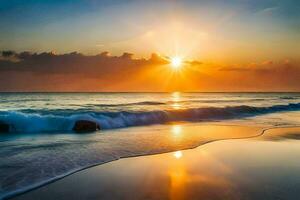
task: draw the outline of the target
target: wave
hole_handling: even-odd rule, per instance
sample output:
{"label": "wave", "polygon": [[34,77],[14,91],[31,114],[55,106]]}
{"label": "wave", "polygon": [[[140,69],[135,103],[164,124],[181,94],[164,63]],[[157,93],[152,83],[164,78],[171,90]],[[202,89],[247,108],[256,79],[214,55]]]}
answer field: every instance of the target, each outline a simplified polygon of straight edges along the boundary
{"label": "wave", "polygon": [[207,107],[187,109],[177,110],[166,110],[131,112],[121,111],[123,112],[101,112],[77,113],[65,115],[59,115],[54,112],[51,114],[43,115],[39,114],[25,113],[14,111],[10,111],[0,112],[0,122],[10,124],[14,132],[56,132],[71,131],[74,125],[77,120],[86,120],[93,121],[99,124],[102,129],[111,129],[145,125],[158,124],[179,121],[192,121],[190,122],[198,121],[221,120],[239,118],[278,112],[300,110],[300,103],[294,103],[296,104],[276,105],[268,107],[239,106],[217,107]]}
{"label": "wave", "polygon": [[267,99],[261,99],[255,98],[257,99],[209,99],[193,100],[187,100],[171,101],[167,101],[167,104],[180,103],[231,103],[248,102],[264,101]]}
{"label": "wave", "polygon": [[300,97],[298,97],[284,96],[279,98],[281,99],[290,100],[294,99],[298,99]]}
{"label": "wave", "polygon": [[165,105],[177,103],[219,103],[226,102],[224,103],[244,102],[263,101],[265,101],[265,99],[261,99],[258,98],[254,99],[212,99],[189,100],[182,100],[174,101],[172,100],[164,102],[156,101],[145,101],[130,103],[111,104],[88,104],[83,107],[113,107],[126,106],[145,105]]}
{"label": "wave", "polygon": [[113,104],[88,104],[86,105],[87,107],[94,106],[114,107],[123,106],[127,106],[142,105],[163,105],[166,103],[154,101],[142,101],[140,102],[129,103]]}

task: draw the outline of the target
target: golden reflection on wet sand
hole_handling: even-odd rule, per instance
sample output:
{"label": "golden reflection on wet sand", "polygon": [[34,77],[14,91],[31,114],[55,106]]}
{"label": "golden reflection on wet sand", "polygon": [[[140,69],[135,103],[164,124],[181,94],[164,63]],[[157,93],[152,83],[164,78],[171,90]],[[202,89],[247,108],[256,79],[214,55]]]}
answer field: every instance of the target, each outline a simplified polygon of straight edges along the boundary
{"label": "golden reflection on wet sand", "polygon": [[[166,168],[167,173],[170,180],[170,184],[168,187],[170,200],[182,200],[191,198],[196,199],[200,197],[204,197],[209,199],[217,197],[220,193],[224,198],[226,192],[229,188],[233,188],[233,185],[227,179],[222,176],[216,175],[214,170],[217,169],[219,173],[228,175],[232,173],[230,166],[228,166],[214,158],[212,155],[204,150],[199,150],[196,155],[194,154],[191,155],[189,151],[187,151],[187,155],[185,158],[184,153],[186,151],[177,151],[173,153],[173,158],[171,155],[168,160],[167,159],[168,164]],[[213,170],[209,169],[210,166],[215,166]],[[216,194],[215,190],[220,191]],[[201,163],[201,166],[198,164]]]}
{"label": "golden reflection on wet sand", "polygon": [[183,155],[181,151],[177,151],[173,153],[175,159],[171,158],[170,160],[172,163],[172,165],[170,165],[168,171],[168,175],[170,179],[170,189],[169,187],[170,193],[170,199],[173,200],[177,200],[184,199],[185,195],[185,187],[188,174],[187,174],[184,162],[180,159],[182,156]]}
{"label": "golden reflection on wet sand", "polygon": [[[282,198],[288,196],[292,197],[297,190],[291,190],[291,188],[300,188],[298,170],[300,166],[300,161],[297,159],[300,152],[300,146],[298,140],[291,140],[280,142],[265,140],[265,136],[274,134],[276,137],[281,132],[280,137],[300,134],[300,128],[292,128],[290,129],[281,129],[271,130],[264,136],[260,137],[263,140],[258,140],[258,138],[235,140],[220,141],[199,147],[195,149],[156,155],[123,159],[102,165],[80,172],[44,187],[24,195],[19,199],[61,199],[75,197],[94,199],[169,199],[173,200],[192,199],[273,199],[275,197]],[[170,130],[177,129],[183,134],[185,128],[179,129],[174,127]],[[226,130],[235,132],[234,128]]]}

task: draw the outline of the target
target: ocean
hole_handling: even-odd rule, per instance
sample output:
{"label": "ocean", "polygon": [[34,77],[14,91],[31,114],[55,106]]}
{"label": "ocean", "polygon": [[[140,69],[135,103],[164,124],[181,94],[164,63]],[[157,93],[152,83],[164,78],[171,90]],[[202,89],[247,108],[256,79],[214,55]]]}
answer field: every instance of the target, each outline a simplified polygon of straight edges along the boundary
{"label": "ocean", "polygon": [[[130,156],[145,155],[195,147],[205,141],[198,134],[194,133],[193,127],[212,123],[223,126],[228,124],[268,128],[283,126],[296,126],[300,124],[300,93],[185,93],[176,92],[172,93],[0,93],[0,123],[8,124],[13,127],[9,133],[0,133],[0,198],[7,197],[39,186],[91,166]],[[99,124],[100,130],[92,133],[80,134],[72,131],[74,125],[77,120],[88,120]],[[179,139],[170,139],[171,134],[177,134],[184,129],[186,134]]]}
{"label": "ocean", "polygon": [[25,133],[54,132],[71,131],[76,120],[90,120],[98,123],[102,129],[115,129],[127,127],[169,123],[179,121],[199,121],[222,120],[246,117],[285,111],[295,111],[300,110],[300,93],[195,93],[180,93],[173,93],[8,93],[0,95],[0,121],[7,122],[13,126],[15,132]]}

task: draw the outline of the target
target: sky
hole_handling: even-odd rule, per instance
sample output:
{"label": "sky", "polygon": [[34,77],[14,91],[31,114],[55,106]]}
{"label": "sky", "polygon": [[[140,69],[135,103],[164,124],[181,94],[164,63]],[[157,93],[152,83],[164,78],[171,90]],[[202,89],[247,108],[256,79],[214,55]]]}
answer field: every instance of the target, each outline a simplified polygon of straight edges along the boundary
{"label": "sky", "polygon": [[[187,91],[299,91],[300,85],[299,75],[300,51],[300,0],[186,0],[137,1],[132,0],[0,0],[0,52],[0,91],[174,91],[178,90]],[[174,57],[181,57],[182,65],[180,70],[174,70],[169,62]]]}

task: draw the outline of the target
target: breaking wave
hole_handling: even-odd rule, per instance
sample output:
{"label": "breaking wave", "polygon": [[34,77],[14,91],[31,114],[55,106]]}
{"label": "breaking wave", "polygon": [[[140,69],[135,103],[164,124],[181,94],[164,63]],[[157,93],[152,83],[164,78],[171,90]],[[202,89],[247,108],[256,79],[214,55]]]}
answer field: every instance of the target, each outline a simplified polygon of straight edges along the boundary
{"label": "breaking wave", "polygon": [[89,120],[98,123],[102,129],[110,129],[156,124],[161,124],[178,121],[198,121],[221,120],[239,118],[278,112],[300,110],[300,103],[293,103],[295,104],[279,105],[275,105],[268,107],[239,106],[217,107],[206,107],[189,109],[169,110],[165,110],[130,112],[125,111],[117,112],[95,112],[79,113],[74,111],[64,115],[55,111],[47,111],[47,114],[27,113],[15,111],[0,111],[0,122],[10,124],[14,132],[48,132],[71,131],[74,125],[77,120]]}

